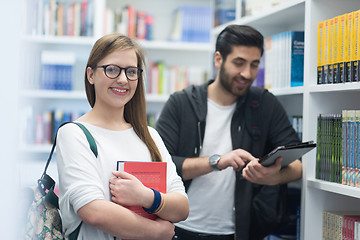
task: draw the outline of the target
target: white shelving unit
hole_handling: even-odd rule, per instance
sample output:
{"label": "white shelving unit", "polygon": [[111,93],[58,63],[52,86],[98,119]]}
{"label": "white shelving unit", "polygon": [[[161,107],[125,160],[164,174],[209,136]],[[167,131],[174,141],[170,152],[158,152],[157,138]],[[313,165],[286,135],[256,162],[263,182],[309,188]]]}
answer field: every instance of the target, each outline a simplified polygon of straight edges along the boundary
{"label": "white shelving unit", "polygon": [[[316,140],[317,116],[321,113],[340,113],[344,109],[359,109],[360,95],[360,82],[325,85],[317,85],[317,23],[324,20],[360,9],[360,1],[356,0],[288,0],[275,7],[254,16],[249,16],[235,20],[229,23],[244,24],[250,25],[262,32],[265,37],[285,31],[292,30],[301,30],[305,32],[304,77],[304,86],[300,87],[284,89],[270,89],[280,100],[289,114],[303,114],[303,141]],[[303,157],[303,168],[301,214],[301,239],[309,240],[322,238],[322,210],[343,210],[360,211],[360,189],[335,183],[315,179],[316,151],[312,151]],[[226,25],[220,25],[213,30],[213,34],[217,35]]]}

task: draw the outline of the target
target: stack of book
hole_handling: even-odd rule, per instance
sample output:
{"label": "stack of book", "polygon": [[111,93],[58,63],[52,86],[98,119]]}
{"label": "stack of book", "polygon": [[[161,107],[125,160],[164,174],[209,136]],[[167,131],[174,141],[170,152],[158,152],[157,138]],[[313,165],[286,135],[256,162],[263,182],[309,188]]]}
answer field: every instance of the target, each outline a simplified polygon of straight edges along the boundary
{"label": "stack of book", "polygon": [[303,85],[304,61],[304,31],[290,31],[274,35],[265,39],[265,87],[269,89],[272,88],[283,88],[294,87]]}
{"label": "stack of book", "polygon": [[358,49],[359,46],[360,32],[359,26],[360,22],[360,10],[337,16],[318,23],[318,32],[317,73],[317,84],[326,84],[350,82],[355,82],[359,81],[359,70],[360,52]]}

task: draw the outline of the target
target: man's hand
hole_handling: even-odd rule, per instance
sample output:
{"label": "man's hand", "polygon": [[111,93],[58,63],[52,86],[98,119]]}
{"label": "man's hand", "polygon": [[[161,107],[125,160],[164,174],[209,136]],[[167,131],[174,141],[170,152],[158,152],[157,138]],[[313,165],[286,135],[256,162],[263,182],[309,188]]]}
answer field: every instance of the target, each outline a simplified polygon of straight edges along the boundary
{"label": "man's hand", "polygon": [[252,161],[256,160],[257,159],[248,152],[242,149],[237,149],[223,155],[221,155],[220,159],[217,165],[220,170],[224,169],[228,167],[232,167],[236,171],[240,171],[246,164],[251,162]]}
{"label": "man's hand", "polygon": [[246,167],[244,168],[242,173],[244,178],[251,182],[258,184],[267,185],[275,185],[280,183],[280,174],[282,158],[280,156],[273,165],[266,167],[262,166],[259,162],[259,159],[252,160],[252,161],[248,163]]}

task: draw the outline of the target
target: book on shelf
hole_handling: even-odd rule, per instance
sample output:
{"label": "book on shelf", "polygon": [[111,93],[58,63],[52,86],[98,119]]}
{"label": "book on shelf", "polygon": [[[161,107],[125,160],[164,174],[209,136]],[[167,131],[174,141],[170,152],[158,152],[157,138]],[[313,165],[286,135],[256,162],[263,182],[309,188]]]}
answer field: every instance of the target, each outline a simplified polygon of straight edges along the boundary
{"label": "book on shelf", "polygon": [[354,30],[353,27],[354,20],[353,22],[354,14],[354,12],[351,12],[346,14],[347,27],[346,28],[346,41],[345,45],[346,65],[345,64],[346,77],[345,81],[347,82],[351,82],[353,81],[352,76],[353,76],[352,71],[353,71],[351,62],[352,58],[353,42],[353,35],[352,31]]}
{"label": "book on shelf", "polygon": [[326,210],[322,212],[322,234],[323,239],[359,239],[360,235],[359,236],[360,212],[342,211],[326,211]]}
{"label": "book on shelf", "polygon": [[271,36],[265,39],[265,84],[266,88],[283,88],[301,86],[303,85],[304,59],[304,31],[288,31]]}
{"label": "book on shelf", "polygon": [[322,20],[321,22],[318,22],[317,37],[317,83],[320,84],[324,83],[324,46],[325,48],[324,43],[325,24]]}
{"label": "book on shelf", "polygon": [[346,76],[345,65],[346,67],[346,60],[345,62],[346,56],[345,58],[346,50],[345,52],[346,47],[344,43],[346,42],[346,26],[347,28],[346,19],[346,14],[345,14],[338,16],[339,18],[338,34],[339,58],[339,83],[341,83],[345,82]]}
{"label": "book on shelf", "polygon": [[352,82],[356,82],[359,81],[358,75],[359,77],[358,68],[358,62],[359,60],[358,55],[359,47],[359,39],[358,39],[360,28],[359,26],[360,22],[360,10],[353,12],[353,20],[352,29],[353,27],[351,34],[352,32],[352,42],[351,57],[350,62],[351,60],[351,76]]}
{"label": "book on shelf", "polygon": [[333,83],[340,83],[340,66],[339,66],[341,61],[340,54],[340,44],[341,42],[339,36],[340,31],[339,29],[340,21],[339,16],[337,16],[333,18],[333,33],[332,35],[334,47],[333,45]]}
{"label": "book on shelf", "polygon": [[[152,188],[162,193],[166,193],[167,166],[167,162],[150,162],[128,161],[117,161],[117,171],[124,171],[131,174],[140,180],[145,187]],[[156,219],[156,215],[145,212],[141,206],[125,206],[129,209],[142,216],[153,220]]]}

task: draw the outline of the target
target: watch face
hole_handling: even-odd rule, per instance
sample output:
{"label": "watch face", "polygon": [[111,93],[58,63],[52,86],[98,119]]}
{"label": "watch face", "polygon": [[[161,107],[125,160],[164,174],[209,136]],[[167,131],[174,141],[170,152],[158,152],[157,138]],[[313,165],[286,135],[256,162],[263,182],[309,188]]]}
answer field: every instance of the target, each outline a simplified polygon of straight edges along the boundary
{"label": "watch face", "polygon": [[215,155],[210,156],[209,160],[211,167],[215,169],[215,170],[219,170],[217,166],[217,164],[220,159],[220,155],[217,154],[213,154]]}

